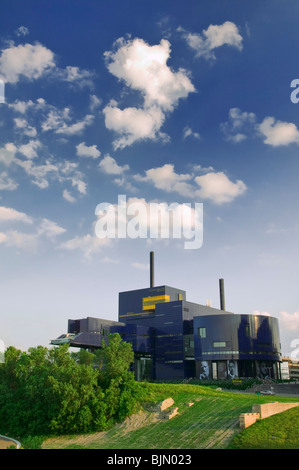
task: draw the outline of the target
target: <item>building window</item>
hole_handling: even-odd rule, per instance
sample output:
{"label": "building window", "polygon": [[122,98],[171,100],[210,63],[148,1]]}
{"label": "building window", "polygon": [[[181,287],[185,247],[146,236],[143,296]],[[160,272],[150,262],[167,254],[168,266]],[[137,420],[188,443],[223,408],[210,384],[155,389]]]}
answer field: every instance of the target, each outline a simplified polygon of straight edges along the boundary
{"label": "building window", "polygon": [[204,327],[200,327],[202,328],[198,328],[198,337],[201,338],[206,338],[206,328]]}
{"label": "building window", "polygon": [[226,342],[220,341],[216,342],[213,342],[213,347],[226,347]]}

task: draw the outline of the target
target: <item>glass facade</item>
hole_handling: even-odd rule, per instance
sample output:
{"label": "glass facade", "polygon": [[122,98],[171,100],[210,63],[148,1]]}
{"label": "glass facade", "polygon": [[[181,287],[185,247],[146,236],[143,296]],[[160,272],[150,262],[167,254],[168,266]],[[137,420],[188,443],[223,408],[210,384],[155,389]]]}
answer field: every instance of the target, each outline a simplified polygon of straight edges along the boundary
{"label": "glass facade", "polygon": [[246,377],[270,377],[277,378],[279,374],[279,363],[281,359],[278,320],[269,316],[240,314],[236,314],[187,301],[185,291],[167,286],[159,286],[119,293],[119,322],[114,322],[90,317],[78,320],[69,320],[69,332],[78,334],[70,345],[80,347],[99,348],[103,339],[107,341],[108,333],[118,332],[124,340],[132,344],[135,357],[133,369],[137,380],[151,379],[162,380],[182,379],[195,377],[201,380]]}

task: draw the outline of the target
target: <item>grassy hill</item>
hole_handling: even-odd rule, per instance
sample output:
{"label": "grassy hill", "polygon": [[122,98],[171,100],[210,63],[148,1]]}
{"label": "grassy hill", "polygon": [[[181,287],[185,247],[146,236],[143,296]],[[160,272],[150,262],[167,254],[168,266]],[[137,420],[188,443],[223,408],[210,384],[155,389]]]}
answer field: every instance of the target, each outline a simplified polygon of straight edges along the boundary
{"label": "grassy hill", "polygon": [[[299,448],[298,427],[296,432],[286,431],[294,428],[294,419],[299,423],[299,407],[261,421],[241,433],[239,427],[239,414],[246,412],[250,412],[252,404],[277,401],[286,402],[296,401],[296,398],[267,396],[224,391],[198,385],[182,384],[178,385],[168,384],[139,384],[146,389],[146,398],[140,411],[108,431],[91,434],[71,436],[63,436],[47,439],[41,446],[45,449],[71,448],[94,449],[214,449],[237,448],[260,448],[275,448],[269,445],[281,447],[294,446],[289,448]],[[178,414],[170,420],[165,419],[164,415],[157,409],[157,404],[170,396],[174,399],[174,407],[178,407]],[[260,430],[248,440],[243,436],[254,433],[258,426]],[[285,432],[277,434],[284,426]],[[248,447],[250,443],[254,442],[255,447]],[[278,419],[280,424],[275,424]],[[187,405],[193,403],[192,407]]]}

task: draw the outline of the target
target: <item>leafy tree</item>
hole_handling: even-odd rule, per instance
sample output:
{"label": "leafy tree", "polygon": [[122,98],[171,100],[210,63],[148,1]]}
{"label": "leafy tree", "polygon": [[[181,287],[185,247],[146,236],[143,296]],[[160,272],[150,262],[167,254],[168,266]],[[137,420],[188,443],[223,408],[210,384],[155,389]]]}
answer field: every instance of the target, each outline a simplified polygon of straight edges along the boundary
{"label": "leafy tree", "polygon": [[[100,431],[124,418],[135,410],[138,399],[137,389],[133,374],[129,369],[134,357],[131,345],[122,341],[120,335],[115,334],[110,336],[108,345],[103,344],[103,348],[95,354],[82,350],[77,353],[70,353],[68,343],[50,350],[41,346],[30,348],[26,353],[12,347],[8,348],[5,354],[5,363],[0,364],[0,433],[12,435],[17,438],[23,436],[38,436],[52,434]],[[98,360],[100,367],[94,365]]]}
{"label": "leafy tree", "polygon": [[118,333],[114,333],[109,336],[109,341],[107,345],[103,339],[102,343],[102,347],[98,353],[98,357],[100,361],[101,376],[104,383],[109,384],[112,379],[121,378],[127,377],[128,371],[130,367],[134,360],[134,354],[131,344],[123,341]]}

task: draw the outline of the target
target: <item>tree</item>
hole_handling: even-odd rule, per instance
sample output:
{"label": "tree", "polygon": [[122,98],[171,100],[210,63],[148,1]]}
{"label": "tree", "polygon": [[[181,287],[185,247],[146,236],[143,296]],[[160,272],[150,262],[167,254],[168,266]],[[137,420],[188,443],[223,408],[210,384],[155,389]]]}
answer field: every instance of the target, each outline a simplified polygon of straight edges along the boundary
{"label": "tree", "polygon": [[109,335],[109,340],[107,345],[103,339],[102,344],[102,349],[98,351],[98,356],[100,360],[100,368],[102,372],[102,377],[106,383],[110,383],[112,379],[121,378],[127,377],[130,366],[134,360],[134,353],[131,344],[123,341],[118,333],[114,333]]}

